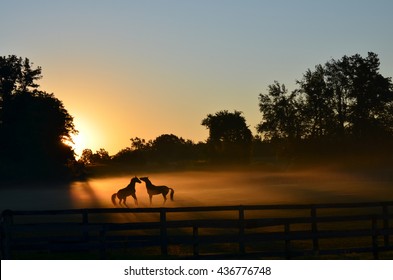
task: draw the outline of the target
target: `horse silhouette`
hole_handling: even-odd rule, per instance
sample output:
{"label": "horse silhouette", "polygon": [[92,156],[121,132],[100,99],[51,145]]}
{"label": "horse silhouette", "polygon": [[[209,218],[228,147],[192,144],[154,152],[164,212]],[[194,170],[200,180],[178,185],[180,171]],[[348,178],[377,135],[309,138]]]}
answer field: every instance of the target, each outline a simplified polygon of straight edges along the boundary
{"label": "horse silhouette", "polygon": [[152,196],[155,195],[162,194],[162,195],[164,199],[164,205],[166,201],[167,200],[166,195],[167,195],[169,191],[171,191],[170,196],[170,198],[173,202],[174,193],[174,189],[170,188],[166,186],[156,186],[152,184],[148,177],[142,177],[139,179],[145,182],[145,183],[148,194],[149,195],[150,205],[152,204]]}
{"label": "horse silhouette", "polygon": [[125,188],[121,189],[116,193],[115,193],[111,196],[112,202],[115,206],[117,205],[116,202],[116,196],[119,200],[119,205],[121,205],[123,200],[123,204],[127,207],[126,200],[127,196],[132,196],[134,199],[135,205],[138,205],[138,201],[136,195],[135,184],[137,183],[141,183],[141,182],[135,175],[135,177],[131,179],[130,183]]}

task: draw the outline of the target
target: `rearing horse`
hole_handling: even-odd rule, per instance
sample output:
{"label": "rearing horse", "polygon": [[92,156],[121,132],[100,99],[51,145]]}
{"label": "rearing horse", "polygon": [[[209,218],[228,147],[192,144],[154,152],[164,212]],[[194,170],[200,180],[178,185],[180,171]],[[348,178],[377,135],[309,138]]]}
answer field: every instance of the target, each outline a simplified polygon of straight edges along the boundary
{"label": "rearing horse", "polygon": [[135,184],[137,183],[141,183],[141,181],[135,176],[136,177],[132,178],[128,186],[122,189],[121,189],[116,193],[115,193],[111,196],[112,202],[115,206],[117,205],[116,202],[116,196],[119,200],[119,205],[121,205],[123,200],[123,204],[127,207],[129,206],[126,203],[126,198],[131,195],[134,199],[135,205],[138,205],[138,203],[136,195]]}
{"label": "rearing horse", "polygon": [[162,195],[164,199],[164,205],[166,201],[167,200],[166,195],[167,195],[169,191],[171,191],[170,196],[170,198],[173,202],[174,193],[174,189],[170,188],[166,186],[156,186],[152,184],[148,177],[141,177],[140,180],[144,181],[146,185],[146,188],[149,196],[150,202],[150,206],[152,203],[152,196],[155,195],[162,194]]}

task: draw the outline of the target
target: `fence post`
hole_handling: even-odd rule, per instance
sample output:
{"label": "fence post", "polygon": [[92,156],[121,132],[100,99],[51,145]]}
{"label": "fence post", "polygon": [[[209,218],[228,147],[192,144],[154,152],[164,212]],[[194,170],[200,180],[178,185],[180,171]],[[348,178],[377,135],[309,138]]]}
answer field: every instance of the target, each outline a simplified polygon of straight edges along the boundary
{"label": "fence post", "polygon": [[199,241],[198,228],[197,226],[193,226],[193,255],[195,256],[199,256]]}
{"label": "fence post", "polygon": [[312,227],[313,245],[313,250],[316,255],[319,253],[319,247],[318,236],[317,219],[316,214],[317,216],[317,211],[316,213],[317,208],[314,206],[312,206],[311,209]]}
{"label": "fence post", "polygon": [[160,212],[160,229],[161,247],[161,254],[166,256],[167,254],[168,256],[167,239],[167,233],[166,216],[166,212],[165,208],[162,208]]}
{"label": "fence post", "polygon": [[245,219],[244,212],[244,208],[245,207],[241,206],[239,208],[239,250],[240,254],[244,254],[245,252],[245,245],[244,236],[245,230],[244,217]]}
{"label": "fence post", "polygon": [[99,246],[100,254],[100,259],[103,259],[101,260],[107,259],[106,248],[106,230],[105,225],[103,225],[99,233],[100,247]]}
{"label": "fence post", "polygon": [[384,246],[387,247],[389,246],[389,239],[390,235],[388,231],[389,231],[389,220],[388,205],[384,204],[383,207],[383,221],[384,239]]}
{"label": "fence post", "polygon": [[11,259],[11,228],[13,224],[13,215],[12,211],[13,210],[7,210],[9,209],[3,211],[1,215],[2,217],[2,222],[1,220],[2,226],[1,239],[1,249],[2,259]]}
{"label": "fence post", "polygon": [[377,221],[377,217],[376,215],[372,215],[372,241],[373,253],[374,259],[379,259],[378,248],[378,238]]}
{"label": "fence post", "polygon": [[88,242],[89,241],[89,237],[88,222],[89,224],[88,217],[88,211],[87,209],[83,209],[82,212],[82,223],[84,228],[83,231],[83,240],[84,242]]}
{"label": "fence post", "polygon": [[285,223],[285,229],[284,227],[285,233],[285,253],[286,259],[291,259],[291,254],[290,249],[291,251],[290,244],[290,223],[286,222],[288,223]]}

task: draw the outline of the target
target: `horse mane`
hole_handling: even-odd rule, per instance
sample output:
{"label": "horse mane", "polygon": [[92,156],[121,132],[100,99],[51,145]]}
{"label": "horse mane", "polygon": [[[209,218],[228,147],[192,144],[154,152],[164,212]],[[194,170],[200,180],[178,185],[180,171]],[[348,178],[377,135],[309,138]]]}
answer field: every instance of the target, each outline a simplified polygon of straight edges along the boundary
{"label": "horse mane", "polygon": [[130,182],[132,182],[138,180],[139,180],[137,176],[134,176],[133,179],[132,177]]}
{"label": "horse mane", "polygon": [[145,177],[140,177],[140,180],[144,181],[148,186],[155,186],[150,180],[147,176]]}

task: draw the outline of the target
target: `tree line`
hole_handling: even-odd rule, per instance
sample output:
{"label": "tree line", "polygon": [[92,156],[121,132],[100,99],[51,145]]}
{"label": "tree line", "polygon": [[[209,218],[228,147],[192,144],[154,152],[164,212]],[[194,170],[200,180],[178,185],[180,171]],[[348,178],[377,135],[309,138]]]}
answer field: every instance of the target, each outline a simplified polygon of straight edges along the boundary
{"label": "tree line", "polygon": [[357,153],[374,152],[379,149],[384,153],[392,153],[391,143],[393,132],[393,88],[391,78],[384,77],[379,71],[380,63],[377,54],[370,52],[365,58],[357,54],[350,56],[345,56],[337,60],[333,59],[322,65],[316,65],[314,70],[308,69],[300,80],[296,81],[298,88],[289,93],[285,85],[276,81],[268,87],[268,92],[259,96],[259,105],[263,118],[257,129],[265,141],[278,142],[290,149],[297,149],[304,153],[300,146],[311,148],[313,153],[323,149],[329,153],[339,155],[346,151],[350,150]]}
{"label": "tree line", "polygon": [[164,134],[159,136],[153,140],[147,140],[137,137],[130,139],[130,147],[121,150],[116,154],[111,157],[105,149],[101,149],[95,152],[90,149],[86,149],[83,151],[79,161],[85,165],[114,164],[133,164],[137,166],[157,165],[161,166],[166,165],[184,165],[187,163],[209,161],[221,163],[224,162],[242,162],[250,160],[253,137],[251,131],[247,126],[246,121],[241,112],[237,111],[231,112],[224,110],[214,114],[209,114],[206,118],[202,120],[201,124],[209,130],[209,137],[206,142],[195,143],[191,140],[187,140],[172,134]]}
{"label": "tree line", "polygon": [[[366,58],[357,54],[350,56],[344,56],[340,59],[332,59],[324,64],[317,64],[313,70],[309,69],[304,73],[302,78],[296,81],[297,88],[289,92],[286,86],[276,81],[268,86],[267,93],[259,93],[259,108],[263,118],[256,128],[259,134],[253,136],[244,117],[240,111],[229,112],[225,110],[209,115],[200,123],[209,130],[209,136],[206,142],[196,144],[173,135],[162,135],[153,140],[148,141],[138,138],[131,139],[131,147],[121,151],[111,158],[115,161],[133,161],[145,163],[152,159],[160,162],[182,160],[204,160],[223,162],[246,162],[257,157],[319,157],[373,156],[393,159],[393,85],[390,77],[385,77],[379,72],[380,62],[377,54],[369,52]],[[99,162],[101,158],[98,153],[94,154],[89,150],[89,158]]]}
{"label": "tree line", "polygon": [[0,57],[0,179],[28,178],[32,179],[55,178],[68,178],[81,173],[86,166],[99,164],[114,165],[160,165],[189,162],[248,162],[256,157],[273,156],[303,156],[328,155],[341,156],[345,153],[354,154],[382,154],[392,158],[393,122],[393,85],[390,77],[385,77],[379,72],[380,62],[377,54],[370,52],[365,58],[357,54],[331,60],[306,71],[301,79],[296,81],[297,88],[289,92],[286,86],[276,81],[268,86],[267,93],[259,93],[259,109],[262,116],[261,121],[257,126],[257,135],[253,135],[241,111],[222,110],[206,116],[200,123],[209,130],[209,138],[204,142],[195,143],[172,134],[164,134],[151,141],[137,137],[131,138],[130,147],[124,148],[111,157],[104,148],[94,152],[89,149],[84,150],[78,161],[73,150],[67,143],[72,140],[71,136],[77,133],[73,123],[73,119],[60,100],[51,93],[39,90],[38,80],[42,77],[42,67],[36,67],[27,59],[13,55]]}

